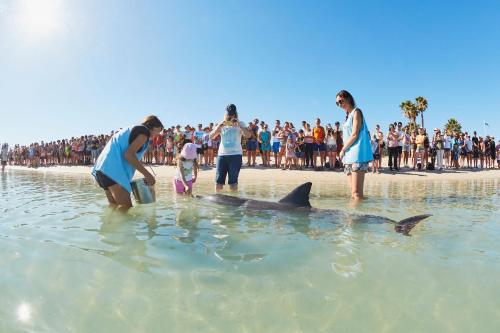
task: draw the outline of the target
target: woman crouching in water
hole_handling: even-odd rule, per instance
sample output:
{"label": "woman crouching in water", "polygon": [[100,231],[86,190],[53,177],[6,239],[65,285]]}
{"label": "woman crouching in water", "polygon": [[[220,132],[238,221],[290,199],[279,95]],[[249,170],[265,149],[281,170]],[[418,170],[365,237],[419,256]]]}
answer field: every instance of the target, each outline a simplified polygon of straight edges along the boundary
{"label": "woman crouching in water", "polygon": [[146,184],[150,186],[155,185],[155,178],[148,172],[140,161],[147,150],[150,139],[155,137],[163,130],[163,126],[160,120],[155,116],[149,116],[144,119],[141,125],[128,127],[114,134],[104,148],[97,160],[93,168],[92,173],[100,187],[105,191],[110,206],[124,212],[131,208],[132,204],[130,194],[132,191],[131,182],[135,172],[137,170],[144,175]]}
{"label": "woman crouching in water", "polygon": [[363,198],[363,191],[365,175],[368,169],[368,165],[373,159],[373,154],[371,148],[371,143],[367,125],[361,110],[357,108],[353,97],[349,92],[342,90],[336,95],[336,104],[346,111],[346,120],[343,125],[343,136],[344,146],[340,152],[340,157],[344,166],[344,171],[348,177],[352,198],[357,200]]}

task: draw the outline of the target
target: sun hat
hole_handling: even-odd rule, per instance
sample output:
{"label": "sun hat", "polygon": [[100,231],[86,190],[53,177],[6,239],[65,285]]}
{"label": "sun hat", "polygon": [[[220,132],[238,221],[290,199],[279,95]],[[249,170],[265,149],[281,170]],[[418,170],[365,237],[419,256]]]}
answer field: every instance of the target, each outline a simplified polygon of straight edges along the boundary
{"label": "sun hat", "polygon": [[188,160],[191,160],[196,159],[197,155],[197,148],[195,144],[191,143],[186,143],[183,148],[181,152],[181,156]]}

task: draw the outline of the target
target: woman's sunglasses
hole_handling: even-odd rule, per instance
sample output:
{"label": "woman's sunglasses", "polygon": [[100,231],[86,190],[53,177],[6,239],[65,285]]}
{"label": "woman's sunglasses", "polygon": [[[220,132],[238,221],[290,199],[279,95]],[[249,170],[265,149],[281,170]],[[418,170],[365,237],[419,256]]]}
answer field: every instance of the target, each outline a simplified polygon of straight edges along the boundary
{"label": "woman's sunglasses", "polygon": [[344,104],[345,102],[345,101],[341,99],[337,101],[336,104],[338,106],[340,106]]}

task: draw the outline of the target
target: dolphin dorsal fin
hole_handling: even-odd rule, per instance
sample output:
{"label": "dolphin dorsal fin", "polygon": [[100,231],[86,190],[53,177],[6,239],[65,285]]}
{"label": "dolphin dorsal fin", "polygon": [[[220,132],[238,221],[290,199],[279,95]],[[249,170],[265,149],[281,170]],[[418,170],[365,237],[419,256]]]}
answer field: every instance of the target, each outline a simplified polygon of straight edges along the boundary
{"label": "dolphin dorsal fin", "polygon": [[279,203],[286,203],[301,207],[311,207],[309,200],[309,196],[312,185],[311,181],[303,184],[296,188],[286,196],[279,201]]}

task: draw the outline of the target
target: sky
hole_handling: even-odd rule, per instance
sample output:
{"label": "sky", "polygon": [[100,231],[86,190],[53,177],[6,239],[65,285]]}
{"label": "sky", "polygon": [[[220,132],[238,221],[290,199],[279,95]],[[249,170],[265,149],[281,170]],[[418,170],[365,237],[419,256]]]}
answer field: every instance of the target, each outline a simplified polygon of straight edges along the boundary
{"label": "sky", "polygon": [[485,131],[500,138],[500,1],[423,0],[393,1],[294,1],[251,0],[241,1],[54,0],[0,0],[0,142],[27,144],[43,140],[48,141],[88,134],[108,133],[114,129],[139,123],[146,115],[155,114],[168,126],[215,122],[222,120],[226,104],[236,103],[241,120],[261,119],[273,123],[275,119],[312,122],[319,116],[325,124],[344,119],[344,114],[335,104],[335,94],[342,89],[350,90],[372,130],[379,123],[384,130],[390,122],[404,120],[398,105],[403,101],[423,95],[430,102],[424,118],[426,128],[442,127],[453,116],[469,131],[476,129],[481,136]]}

